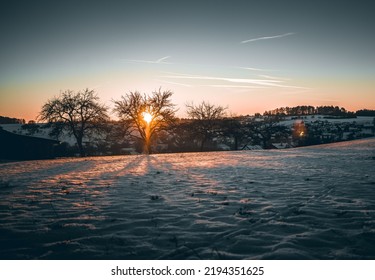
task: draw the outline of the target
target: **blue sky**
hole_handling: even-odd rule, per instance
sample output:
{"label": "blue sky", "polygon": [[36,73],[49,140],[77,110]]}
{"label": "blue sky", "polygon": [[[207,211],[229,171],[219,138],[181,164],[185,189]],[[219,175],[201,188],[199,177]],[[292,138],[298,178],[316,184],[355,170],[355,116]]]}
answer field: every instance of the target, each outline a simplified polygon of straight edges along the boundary
{"label": "blue sky", "polygon": [[193,101],[197,103],[204,100],[228,107],[234,114],[251,114],[282,106],[309,105],[339,105],[351,110],[364,108],[375,109],[375,36],[372,28],[375,24],[371,1],[233,1],[25,1],[14,1],[0,4],[0,29],[2,36],[0,59],[0,115],[31,119],[35,118],[44,102],[66,89],[79,90],[88,87],[96,90],[102,101],[112,106],[111,101],[130,91],[138,90],[147,94],[160,87],[174,91],[173,100],[180,109],[179,114],[184,115],[184,103]]}

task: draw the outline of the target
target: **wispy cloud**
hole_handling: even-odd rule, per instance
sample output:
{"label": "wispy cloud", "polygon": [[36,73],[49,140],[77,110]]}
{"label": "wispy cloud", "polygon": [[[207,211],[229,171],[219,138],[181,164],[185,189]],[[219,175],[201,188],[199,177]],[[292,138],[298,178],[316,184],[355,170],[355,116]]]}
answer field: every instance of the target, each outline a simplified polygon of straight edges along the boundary
{"label": "wispy cloud", "polygon": [[164,61],[167,60],[169,57],[170,59],[170,56],[166,56],[159,59],[155,60],[142,60],[128,59],[124,59],[121,61],[136,63],[141,63],[158,64],[173,64],[169,62]]}
{"label": "wispy cloud", "polygon": [[256,71],[265,72],[274,71],[278,71],[276,70],[269,69],[265,69],[250,67],[236,67],[236,68],[245,70]]}
{"label": "wispy cloud", "polygon": [[268,71],[270,70],[257,68],[249,67],[239,67],[237,68],[246,70],[257,71]]}
{"label": "wispy cloud", "polygon": [[267,75],[258,75],[259,77],[269,79],[275,79],[287,81],[290,80],[289,78],[279,77]]}
{"label": "wispy cloud", "polygon": [[305,87],[301,87],[287,84],[285,84],[285,80],[275,79],[257,79],[235,78],[221,77],[205,76],[191,75],[187,75],[181,74],[183,75],[170,75],[162,76],[163,78],[172,79],[181,79],[196,80],[217,81],[231,83],[226,85],[228,87],[235,86],[233,85],[246,86],[250,85],[255,86],[263,86],[269,88],[273,87],[282,88],[289,88],[306,89]]}
{"label": "wispy cloud", "polygon": [[161,58],[157,60],[156,59],[156,63],[163,63],[164,61],[165,60],[169,58],[170,58],[170,56],[166,56]]}
{"label": "wispy cloud", "polygon": [[221,85],[213,84],[211,85],[207,85],[208,87],[221,88],[227,88],[244,89],[262,89],[267,87],[261,86],[257,86],[241,85],[233,85],[225,84]]}
{"label": "wispy cloud", "polygon": [[261,40],[265,40],[272,39],[280,38],[293,35],[296,33],[284,33],[286,34],[282,34],[273,36],[267,36],[255,38],[242,41],[241,42],[242,44],[247,43],[253,42]]}

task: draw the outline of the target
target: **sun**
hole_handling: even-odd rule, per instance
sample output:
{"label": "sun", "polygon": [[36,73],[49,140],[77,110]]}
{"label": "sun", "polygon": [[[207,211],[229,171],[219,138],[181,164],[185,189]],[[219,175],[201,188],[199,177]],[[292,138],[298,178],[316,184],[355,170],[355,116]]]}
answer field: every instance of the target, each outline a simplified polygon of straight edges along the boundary
{"label": "sun", "polygon": [[152,115],[148,112],[143,112],[143,118],[146,122],[147,123],[149,124],[152,120]]}

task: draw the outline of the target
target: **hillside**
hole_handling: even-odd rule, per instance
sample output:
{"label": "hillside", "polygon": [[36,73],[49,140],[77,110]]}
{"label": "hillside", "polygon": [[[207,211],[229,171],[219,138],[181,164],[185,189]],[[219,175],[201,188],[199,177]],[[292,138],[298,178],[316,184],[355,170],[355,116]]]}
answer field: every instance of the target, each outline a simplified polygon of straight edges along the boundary
{"label": "hillside", "polygon": [[0,259],[231,259],[375,259],[375,234],[374,230],[375,210],[375,174],[374,170],[375,148],[375,138],[333,144],[285,150],[197,153],[106,157],[19,162],[0,164]]}

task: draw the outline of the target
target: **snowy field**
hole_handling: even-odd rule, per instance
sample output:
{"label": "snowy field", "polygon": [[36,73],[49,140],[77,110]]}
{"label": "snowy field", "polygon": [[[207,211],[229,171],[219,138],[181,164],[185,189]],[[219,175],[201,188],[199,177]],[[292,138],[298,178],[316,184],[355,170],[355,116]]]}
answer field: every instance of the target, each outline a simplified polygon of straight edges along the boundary
{"label": "snowy field", "polygon": [[284,150],[250,151],[102,157],[6,163],[0,164],[0,259],[375,259],[375,138],[326,145]]}

